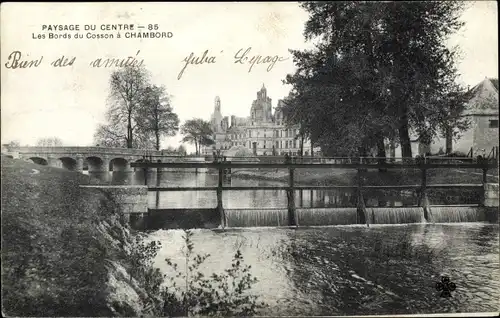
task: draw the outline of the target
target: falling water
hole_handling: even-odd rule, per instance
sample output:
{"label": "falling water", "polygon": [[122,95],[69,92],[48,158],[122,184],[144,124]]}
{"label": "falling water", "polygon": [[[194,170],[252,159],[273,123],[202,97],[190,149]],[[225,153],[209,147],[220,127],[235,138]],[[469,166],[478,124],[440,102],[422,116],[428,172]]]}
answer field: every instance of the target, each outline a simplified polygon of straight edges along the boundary
{"label": "falling water", "polygon": [[[227,227],[271,227],[288,226],[288,212],[286,208],[280,209],[226,209]],[[298,225],[302,226],[339,225],[353,224],[357,224],[356,208],[299,208],[296,210]],[[378,207],[366,209],[369,224],[395,224],[426,223],[424,215],[424,209],[420,207]],[[484,220],[482,211],[477,207],[449,206],[431,206],[429,209],[430,222],[437,223],[476,222]]]}
{"label": "falling water", "polygon": [[[225,209],[228,227],[253,227],[251,226],[264,227],[268,226],[272,227],[288,226],[288,212],[286,208],[280,209]],[[338,225],[357,224],[356,212],[356,208],[299,208],[296,210],[298,225],[303,226]]]}
{"label": "falling water", "polygon": [[259,227],[263,227],[270,226],[268,227],[284,226],[288,226],[288,212],[286,208],[281,209],[277,208],[273,209],[266,209],[263,208],[259,209],[225,209],[225,212],[227,220],[227,227],[250,227],[254,226]]}
{"label": "falling water", "polygon": [[331,225],[337,225],[356,224],[357,222],[356,214],[357,214],[356,208],[349,207],[347,208],[325,208],[303,209],[297,209],[298,223],[301,226],[308,226]]}
{"label": "falling water", "polygon": [[367,213],[370,223],[377,224],[393,224],[416,223],[421,223],[425,222],[424,213],[423,208],[419,207],[393,207],[385,208],[382,207],[378,208],[366,208]]}
{"label": "falling water", "polygon": [[483,221],[484,219],[483,211],[479,207],[475,206],[429,206],[430,216],[430,221],[436,223],[446,223],[469,222],[474,222]]}

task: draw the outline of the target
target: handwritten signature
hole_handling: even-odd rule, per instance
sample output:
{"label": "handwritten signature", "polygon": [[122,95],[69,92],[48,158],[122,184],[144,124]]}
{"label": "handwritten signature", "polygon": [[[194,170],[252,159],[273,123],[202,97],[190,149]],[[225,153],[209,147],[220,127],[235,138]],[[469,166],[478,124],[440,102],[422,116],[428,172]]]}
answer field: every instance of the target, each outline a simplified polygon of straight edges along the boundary
{"label": "handwritten signature", "polygon": [[[248,72],[251,72],[255,65],[263,64],[267,65],[266,72],[270,72],[278,62],[281,62],[290,59],[275,55],[274,56],[250,55],[252,48],[239,49],[234,56],[234,64],[249,65]],[[140,49],[135,56],[129,56],[126,58],[109,58],[105,59],[99,58],[91,61],[89,65],[94,68],[109,67],[117,67],[140,66],[145,62],[139,57]],[[38,68],[42,63],[44,57],[42,56],[37,59],[26,59],[20,51],[13,51],[8,57],[7,62],[4,64],[7,69],[15,69]],[[192,52],[182,60],[183,66],[177,77],[179,81],[189,65],[215,64],[223,51],[217,56],[209,52],[209,50],[205,50],[201,56],[196,55]],[[72,67],[77,58],[72,56],[67,57],[63,55],[49,64],[54,67]]]}
{"label": "handwritten signature", "polygon": [[[285,58],[277,55],[271,56],[254,55],[251,57],[249,57],[252,48],[248,47],[244,52],[243,49],[238,50],[234,57],[234,64],[250,64],[248,71],[250,73],[255,65],[262,64],[268,64],[267,73],[271,71],[277,62],[288,60],[290,58]],[[184,64],[177,78],[179,80],[181,79],[188,65],[215,64],[217,57],[209,53],[209,50],[205,50],[201,56],[196,56],[194,52],[191,52],[190,55],[185,57],[182,61]],[[223,54],[223,51],[219,52]]]}

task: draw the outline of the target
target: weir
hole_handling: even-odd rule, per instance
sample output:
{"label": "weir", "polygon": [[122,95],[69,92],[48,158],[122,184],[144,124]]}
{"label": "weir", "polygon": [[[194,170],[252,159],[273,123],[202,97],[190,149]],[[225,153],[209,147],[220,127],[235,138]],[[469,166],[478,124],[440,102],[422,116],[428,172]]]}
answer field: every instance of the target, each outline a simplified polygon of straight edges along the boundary
{"label": "weir", "polygon": [[[358,158],[339,161],[335,160],[331,163],[310,163],[296,162],[287,157],[284,163],[267,163],[218,161],[201,163],[147,162],[133,163],[132,167],[145,169],[154,168],[205,168],[218,170],[219,181],[216,187],[175,187],[147,186],[149,191],[215,191],[217,196],[217,206],[198,209],[170,209],[148,208],[149,227],[156,228],[160,226],[170,228],[207,228],[284,226],[289,227],[357,224],[386,224],[464,222],[498,221],[498,186],[486,183],[486,171],[496,166],[496,162],[488,162],[481,158],[474,162],[454,162],[449,159],[441,163],[431,162],[424,158],[405,159],[395,163],[381,163],[373,158]],[[280,186],[237,187],[229,186],[224,182],[226,171],[237,168],[263,168],[268,169],[287,168],[289,172],[288,184]],[[232,190],[244,191],[249,190],[281,190],[286,193],[287,207],[279,208],[250,208],[228,209],[223,206],[223,194]],[[329,168],[354,169],[358,171],[357,184],[349,186],[298,186],[294,177],[294,171],[301,168]],[[357,191],[356,207],[318,208],[297,206],[295,197],[298,190],[333,190],[331,189]],[[420,169],[422,173],[421,185],[394,185],[372,186],[364,184],[363,173],[368,169]],[[418,206],[402,207],[366,207],[363,194],[367,190],[414,190],[419,194]],[[427,184],[427,170],[437,168],[479,168],[483,170],[483,184]],[[428,194],[437,189],[471,189],[482,190],[482,199],[479,205],[472,206],[434,206],[429,204]]]}
{"label": "weir", "polygon": [[430,221],[434,223],[447,223],[470,222],[474,222],[487,221],[487,210],[481,207],[473,206],[429,206],[430,217]]}
{"label": "weir", "polygon": [[385,207],[383,208],[368,208],[368,214],[371,224],[393,224],[416,223],[422,223],[426,222],[424,215],[424,207]]}

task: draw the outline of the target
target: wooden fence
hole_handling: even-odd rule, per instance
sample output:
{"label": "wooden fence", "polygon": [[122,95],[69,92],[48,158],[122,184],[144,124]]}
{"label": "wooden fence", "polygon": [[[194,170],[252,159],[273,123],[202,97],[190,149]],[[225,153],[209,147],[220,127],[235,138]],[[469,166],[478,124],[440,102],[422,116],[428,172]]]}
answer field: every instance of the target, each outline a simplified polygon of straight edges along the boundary
{"label": "wooden fence", "polygon": [[[281,163],[275,162],[260,163],[250,162],[233,162],[226,160],[229,158],[218,158],[213,162],[188,163],[136,162],[130,166],[144,169],[153,168],[210,168],[218,170],[218,185],[214,187],[171,187],[149,186],[148,191],[217,191],[217,209],[221,216],[221,226],[226,227],[226,219],[224,211],[222,196],[224,191],[237,190],[243,191],[252,190],[285,190],[287,198],[288,218],[289,226],[297,226],[297,219],[295,201],[295,190],[314,190],[353,189],[357,190],[357,210],[360,223],[367,223],[366,209],[363,197],[363,190],[368,189],[390,190],[394,189],[398,190],[415,189],[419,192],[418,206],[427,209],[427,190],[432,189],[483,189],[481,202],[484,202],[484,191],[487,180],[487,170],[497,168],[497,160],[490,160],[480,157],[465,161],[460,158],[408,158],[400,158],[399,162],[381,163],[380,158],[320,158],[331,163],[305,163],[301,160],[280,157]],[[232,170],[239,168],[275,168],[288,169],[288,186],[251,186],[235,187],[222,185],[226,174]],[[295,169],[311,169],[325,168],[334,169],[357,169],[357,184],[352,186],[299,186],[295,184]],[[369,169],[419,169],[421,173],[421,183],[417,185],[363,185],[363,173]],[[427,184],[427,169],[458,169],[482,169],[482,184]],[[147,186],[147,173],[145,173],[145,183]]]}

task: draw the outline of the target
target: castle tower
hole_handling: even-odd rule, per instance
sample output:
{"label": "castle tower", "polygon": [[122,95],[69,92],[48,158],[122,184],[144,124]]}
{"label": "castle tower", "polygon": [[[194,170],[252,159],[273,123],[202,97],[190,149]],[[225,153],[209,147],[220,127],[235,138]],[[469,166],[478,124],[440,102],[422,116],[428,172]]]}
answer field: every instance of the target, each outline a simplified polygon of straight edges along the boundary
{"label": "castle tower", "polygon": [[215,98],[215,112],[219,112],[220,114],[221,110],[221,103],[220,98],[221,97],[217,96]]}
{"label": "castle tower", "polygon": [[262,87],[257,93],[257,99],[253,101],[251,109],[251,120],[256,123],[263,122],[272,122],[272,100],[267,95],[267,90],[264,83]]}
{"label": "castle tower", "polygon": [[221,106],[221,102],[219,96],[215,96],[214,107],[214,112],[211,117],[211,122],[212,130],[215,132],[221,132],[222,130],[221,122],[222,122]]}

